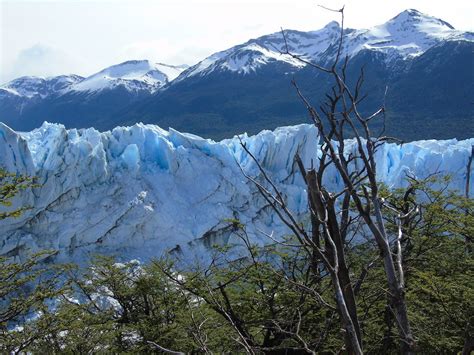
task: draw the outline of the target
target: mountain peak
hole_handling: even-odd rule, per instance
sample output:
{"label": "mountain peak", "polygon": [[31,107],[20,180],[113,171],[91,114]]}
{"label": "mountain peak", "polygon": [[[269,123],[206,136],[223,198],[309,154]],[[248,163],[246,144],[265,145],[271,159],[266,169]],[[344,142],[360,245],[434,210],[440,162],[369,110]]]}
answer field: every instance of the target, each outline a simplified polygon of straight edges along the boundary
{"label": "mountain peak", "polygon": [[129,60],[124,62],[110,66],[93,75],[105,75],[113,78],[134,77],[139,73],[143,74],[153,69],[152,64],[147,60]]}
{"label": "mountain peak", "polygon": [[408,9],[403,11],[402,13],[405,13],[411,16],[428,16],[424,14],[416,9],[411,8],[413,9]]}
{"label": "mountain peak", "polygon": [[345,47],[349,55],[354,55],[361,50],[366,49],[373,50],[385,54],[387,63],[392,62],[401,58],[404,59],[413,58],[422,54],[428,49],[444,41],[451,40],[467,40],[472,41],[472,35],[468,33],[456,30],[448,23],[438,18],[423,13],[415,9],[407,9],[383,24],[371,28],[367,30],[356,30],[349,34],[346,40],[347,46]]}
{"label": "mountain peak", "polygon": [[421,12],[415,9],[408,9],[403,11],[393,18],[387,22],[390,23],[395,23],[406,24],[410,25],[410,24],[415,26],[423,23],[431,26],[435,26],[446,27],[452,30],[454,30],[453,26],[447,22],[443,20],[429,15]]}
{"label": "mountain peak", "polygon": [[423,13],[418,10],[414,9],[406,9],[391,19],[391,20],[404,21],[411,19],[431,18],[433,17]]}
{"label": "mountain peak", "polygon": [[132,92],[137,92],[146,91],[153,92],[160,88],[179,75],[185,69],[181,66],[173,66],[160,63],[154,63],[146,59],[142,60],[130,60],[114,65],[104,69],[99,72],[88,77],[76,85],[72,86],[70,90],[90,92],[100,91],[104,89],[112,89],[121,86]]}
{"label": "mountain peak", "polygon": [[323,29],[336,30],[340,30],[340,26],[339,22],[336,21],[332,21],[330,22],[323,27]]}

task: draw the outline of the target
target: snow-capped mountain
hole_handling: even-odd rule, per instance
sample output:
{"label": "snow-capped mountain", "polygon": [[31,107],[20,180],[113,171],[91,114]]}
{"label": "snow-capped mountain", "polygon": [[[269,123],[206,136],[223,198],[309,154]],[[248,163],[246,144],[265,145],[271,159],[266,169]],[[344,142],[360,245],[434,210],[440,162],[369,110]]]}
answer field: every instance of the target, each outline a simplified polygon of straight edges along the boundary
{"label": "snow-capped mountain", "polygon": [[[177,81],[193,76],[198,75],[203,76],[217,70],[227,70],[244,74],[254,72],[264,65],[274,62],[280,62],[288,64],[296,68],[300,68],[306,65],[289,55],[282,54],[285,50],[285,44],[281,33],[279,32],[250,40],[245,43],[214,54],[188,69],[183,74]],[[331,22],[322,29],[317,31],[305,32],[290,30],[285,31],[290,51],[296,54],[303,54],[305,58],[309,58],[314,59],[321,55],[327,48],[329,44],[334,42],[340,34],[340,28],[338,22]]]}
{"label": "snow-capped mountain", "polygon": [[53,96],[60,96],[71,91],[91,93],[109,89],[110,90],[121,86],[131,92],[144,91],[152,93],[169,82],[177,77],[181,72],[187,68],[187,65],[175,66],[158,63],[153,63],[147,60],[131,60],[104,69],[92,75],[84,78],[76,74],[55,76],[46,78],[30,76],[20,77],[0,86],[0,93],[9,94],[29,99],[34,98],[45,98]]}
{"label": "snow-capped mountain", "polygon": [[[474,41],[474,33],[455,30],[450,24],[442,20],[422,13],[412,8],[401,13],[387,22],[369,29],[344,29],[342,56],[353,57],[364,49],[377,51],[386,55],[387,62],[396,59],[408,59],[421,55],[428,49],[443,41],[454,41],[463,40]],[[187,70],[179,80],[196,75],[205,75],[217,70],[227,70],[245,74],[256,71],[263,65],[273,62],[282,62],[299,69],[307,65],[282,52],[286,52],[286,46],[281,31],[273,34],[261,37],[212,55]],[[285,31],[289,51],[307,60],[317,63],[334,59],[341,31],[339,23],[334,21],[317,31],[303,32],[291,30]]]}
{"label": "snow-capped mountain", "polygon": [[[132,127],[118,127],[111,131],[101,133],[94,129],[67,130],[61,125],[44,123],[40,128],[27,133],[18,133],[0,123],[0,165],[10,171],[37,176],[40,187],[32,191],[25,191],[15,202],[15,206],[34,206],[19,218],[0,221],[0,255],[23,257],[32,251],[45,249],[58,251],[58,260],[83,261],[98,253],[112,254],[126,258],[152,258],[170,250],[186,254],[191,262],[213,244],[239,243],[231,220],[237,219],[244,223],[254,243],[271,242],[260,232],[273,233],[276,238],[288,232],[251,182],[243,176],[240,167],[251,176],[258,176],[258,167],[242,148],[237,137],[217,142],[172,130],[166,131],[157,126],[137,124]],[[312,124],[278,128],[274,131],[264,131],[255,136],[242,135],[244,142],[287,197],[287,205],[301,221],[305,221],[307,206],[307,191],[292,159],[297,151],[307,165],[318,156],[317,131]],[[452,175],[452,188],[463,189],[466,181],[466,165],[474,139],[462,141],[420,141],[402,145],[388,144],[382,146],[376,158],[380,179],[390,186],[399,186],[404,183],[407,171],[421,178],[435,172]],[[340,182],[329,170],[325,184],[330,189],[337,187]],[[353,140],[346,145],[349,150],[356,148]],[[471,178],[471,190],[474,190],[474,182]]]}
{"label": "snow-capped mountain", "polygon": [[64,75],[44,78],[40,77],[27,76],[18,78],[0,86],[0,95],[11,95],[18,97],[29,99],[43,99],[49,96],[56,95],[63,93],[66,89],[75,84],[80,82],[85,79],[80,76],[72,74],[73,75]]}
{"label": "snow-capped mountain", "polygon": [[360,30],[348,31],[347,37],[344,41],[344,47],[343,54],[353,56],[363,49],[374,50],[386,54],[389,60],[398,58],[409,59],[422,55],[430,48],[440,43],[447,41],[474,41],[474,33],[459,31],[447,22],[442,20],[422,13],[412,8],[401,13],[387,22],[367,30]]}
{"label": "snow-capped mountain", "polygon": [[103,90],[112,89],[122,86],[131,92],[139,92],[144,91],[152,93],[159,89],[178,76],[188,66],[174,66],[158,63],[152,63],[147,60],[134,60],[124,62],[107,68],[76,83],[68,88],[68,91],[85,92],[95,92]]}

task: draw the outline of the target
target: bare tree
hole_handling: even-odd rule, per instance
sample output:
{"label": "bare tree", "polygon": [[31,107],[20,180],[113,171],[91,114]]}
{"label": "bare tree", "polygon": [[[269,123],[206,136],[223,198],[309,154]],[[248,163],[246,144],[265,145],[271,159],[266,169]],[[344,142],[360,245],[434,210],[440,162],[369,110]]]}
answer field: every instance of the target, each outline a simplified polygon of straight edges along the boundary
{"label": "bare tree", "polygon": [[[297,154],[296,158],[308,188],[312,229],[309,233],[297,220],[287,206],[283,195],[265,172],[263,168],[245,144],[241,142],[243,148],[252,158],[256,163],[265,181],[271,186],[273,191],[268,190],[262,183],[244,173],[257,187],[259,191],[285,224],[290,228],[312,261],[313,270],[318,270],[317,264],[322,263],[330,275],[334,289],[336,300],[346,334],[346,347],[351,353],[362,354],[362,350],[360,338],[360,330],[352,285],[345,261],[344,245],[339,222],[337,218],[335,200],[336,196],[330,195],[320,184],[315,170],[306,171],[301,160]],[[321,179],[327,166],[323,162],[320,166],[318,174]],[[348,224],[348,214],[343,213],[344,220]],[[324,241],[325,248],[322,244]]]}
{"label": "bare tree", "polygon": [[470,196],[470,182],[471,176],[472,162],[474,158],[474,144],[471,148],[471,153],[468,159],[467,166],[466,177],[465,196],[467,198],[471,197]]}
{"label": "bare tree", "polygon": [[[311,230],[307,231],[296,219],[285,203],[285,198],[250,151],[241,140],[241,145],[257,164],[261,174],[261,178],[248,177],[256,186],[258,190],[288,228],[294,233],[304,250],[313,257],[315,268],[320,264],[330,273],[338,309],[345,332],[346,346],[349,353],[362,354],[362,340],[353,284],[346,262],[346,237],[349,230],[359,218],[363,225],[364,231],[368,232],[375,242],[382,258],[387,282],[388,307],[397,324],[400,347],[404,354],[414,353],[415,343],[407,313],[402,252],[402,223],[413,214],[414,210],[398,213],[398,234],[392,236],[387,232],[384,222],[384,209],[388,208],[380,194],[375,155],[379,147],[385,143],[395,139],[383,135],[385,130],[374,136],[370,128],[372,121],[379,118],[385,122],[385,102],[373,113],[365,115],[359,111],[358,105],[365,97],[361,91],[364,80],[364,72],[362,68],[353,89],[348,87],[346,73],[348,57],[341,61],[344,35],[344,8],[337,10],[329,10],[341,13],[341,31],[334,60],[330,66],[314,63],[301,56],[290,51],[285,33],[282,29],[284,47],[282,54],[290,56],[332,77],[334,84],[326,96],[326,100],[316,108],[309,102],[294,79],[292,83],[301,101],[306,108],[312,121],[317,128],[321,145],[318,164],[316,168],[307,169],[297,154],[295,158],[307,187],[311,220]],[[334,168],[342,181],[342,188],[337,191],[328,191],[323,182],[329,167]],[[346,146],[348,138],[354,138],[354,145]],[[353,203],[356,214],[348,211]]]}
{"label": "bare tree", "polygon": [[[471,153],[468,159],[467,165],[466,178],[465,195],[466,199],[470,199],[470,187],[471,177],[472,167],[472,163],[474,159],[474,144],[471,148]],[[469,253],[473,252],[472,251],[472,244],[473,240],[472,236],[467,235],[465,236],[466,250]],[[466,215],[468,215],[470,210],[466,209],[466,210]]]}

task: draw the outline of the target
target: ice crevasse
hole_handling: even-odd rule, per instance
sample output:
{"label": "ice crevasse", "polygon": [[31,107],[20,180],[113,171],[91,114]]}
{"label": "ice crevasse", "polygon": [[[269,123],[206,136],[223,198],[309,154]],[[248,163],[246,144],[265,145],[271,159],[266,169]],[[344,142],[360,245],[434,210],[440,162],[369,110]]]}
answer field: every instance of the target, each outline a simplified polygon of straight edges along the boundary
{"label": "ice crevasse", "polygon": [[[0,220],[0,254],[22,258],[36,250],[57,250],[56,260],[83,261],[95,254],[115,255],[122,259],[138,258],[146,260],[170,251],[192,258],[204,255],[211,245],[237,242],[234,226],[230,221],[236,219],[247,226],[247,230],[255,242],[263,243],[271,241],[261,232],[272,233],[277,237],[288,232],[241,170],[252,176],[259,176],[258,167],[241,146],[237,137],[216,142],[173,130],[166,131],[157,126],[140,124],[129,127],[120,127],[102,133],[94,129],[65,129],[63,125],[45,123],[39,128],[27,133],[16,132],[0,123],[0,166],[9,171],[37,177],[40,187],[25,191],[14,200],[14,206],[32,206],[20,218]],[[299,218],[304,219],[307,208],[307,194],[301,177],[294,163],[294,155],[298,151],[307,166],[317,160],[318,148],[317,129],[310,125],[298,125],[262,132],[254,136],[241,135],[242,140],[287,197],[289,207]],[[392,187],[404,185],[407,172],[422,178],[436,172],[453,176],[451,187],[461,190],[465,187],[467,172],[466,168],[474,139],[459,141],[453,139],[441,141],[431,140],[408,143],[403,145],[385,144],[377,153],[377,167],[380,180]],[[325,182],[330,189],[341,185],[337,174],[329,172]],[[347,143],[347,149],[354,149],[352,141]]]}

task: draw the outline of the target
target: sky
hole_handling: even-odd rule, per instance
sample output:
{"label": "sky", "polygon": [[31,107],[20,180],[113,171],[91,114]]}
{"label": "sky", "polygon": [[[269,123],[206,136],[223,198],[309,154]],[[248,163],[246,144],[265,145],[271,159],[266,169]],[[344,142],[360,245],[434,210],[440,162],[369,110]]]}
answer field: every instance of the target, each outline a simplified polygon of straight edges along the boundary
{"label": "sky", "polygon": [[435,0],[330,0],[206,0],[0,0],[0,84],[24,75],[49,76],[74,73],[85,76],[90,75],[108,66],[132,59],[145,59],[168,64],[194,64],[211,54],[265,34],[276,32],[283,28],[307,31],[319,29],[332,20],[339,20],[338,14],[322,9],[318,4],[334,8],[345,6],[346,27],[357,28],[368,28],[384,22],[406,9],[413,8],[451,23],[456,29],[474,31],[474,0],[439,1]]}

